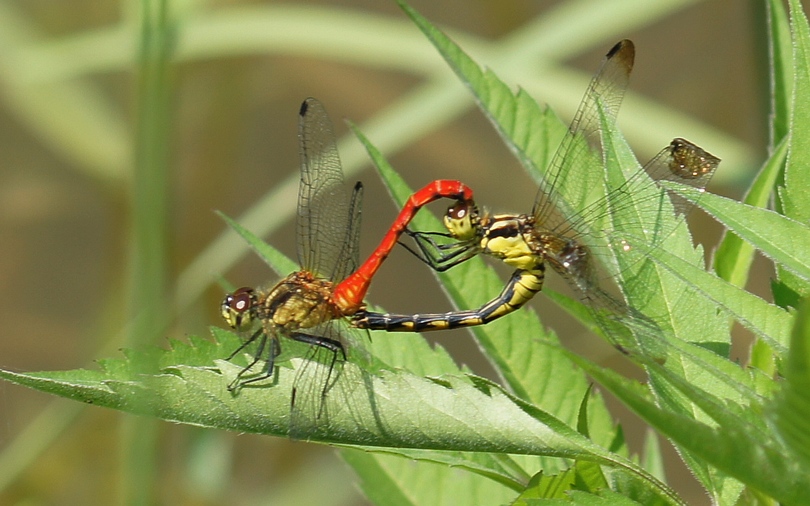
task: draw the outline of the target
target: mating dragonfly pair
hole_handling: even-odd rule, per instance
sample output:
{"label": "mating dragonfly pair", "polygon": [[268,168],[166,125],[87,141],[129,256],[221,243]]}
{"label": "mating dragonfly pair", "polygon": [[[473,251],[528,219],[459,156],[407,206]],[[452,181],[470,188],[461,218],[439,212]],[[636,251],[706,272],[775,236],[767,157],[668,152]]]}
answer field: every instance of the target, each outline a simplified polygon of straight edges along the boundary
{"label": "mating dragonfly pair", "polygon": [[[349,344],[340,323],[363,329],[418,332],[482,325],[520,308],[542,289],[547,265],[565,279],[612,344],[626,353],[644,355],[658,361],[665,359],[654,344],[662,334],[655,322],[606,290],[600,262],[609,264],[611,253],[629,245],[623,231],[629,219],[644,230],[646,245],[659,246],[694,204],[676,196],[667,181],[704,189],[720,160],[685,139],[675,139],[640,170],[613,186],[607,183],[607,194],[583,206],[595,189],[590,183],[573,184],[586,167],[604,169],[609,149],[605,145],[615,122],[633,64],[635,51],[632,41],[622,40],[610,50],[590,84],[574,118],[544,176],[533,208],[530,214],[493,214],[479,211],[470,188],[458,181],[436,180],[412,195],[377,248],[363,264],[359,264],[358,245],[362,184],[346,187],[330,121],[322,105],[311,97],[300,108],[301,176],[298,205],[298,257],[301,268],[269,289],[241,288],[226,296],[220,309],[230,327],[246,333],[247,337],[230,359],[255,342],[254,358],[227,387],[232,391],[272,376],[282,337],[310,345],[314,351],[328,353],[328,372],[319,395],[327,395],[335,362],[346,359]],[[482,253],[497,258],[516,269],[500,295],[478,309],[444,313],[407,315],[367,312],[363,300],[374,275],[404,233],[410,236],[417,246],[407,248],[434,269],[441,272]],[[414,232],[407,227],[420,208],[443,197],[454,201],[443,218],[447,231]],[[663,212],[676,219],[657,220]],[[649,223],[668,223],[649,230]],[[254,373],[254,366],[263,361],[260,372]],[[294,404],[298,387],[297,380],[293,392]]]}

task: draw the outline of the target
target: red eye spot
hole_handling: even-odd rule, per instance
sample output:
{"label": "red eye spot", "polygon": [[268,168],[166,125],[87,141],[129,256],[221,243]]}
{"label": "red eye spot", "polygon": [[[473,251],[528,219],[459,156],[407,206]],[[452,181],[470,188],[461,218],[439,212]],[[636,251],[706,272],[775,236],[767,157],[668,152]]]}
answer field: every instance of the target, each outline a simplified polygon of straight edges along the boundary
{"label": "red eye spot", "polygon": [[468,211],[468,207],[466,203],[462,202],[458,202],[458,203],[448,208],[446,215],[453,220],[458,220],[463,219],[467,215]]}
{"label": "red eye spot", "polygon": [[234,311],[240,313],[246,312],[251,309],[253,298],[253,290],[247,287],[243,287],[235,291],[229,298],[227,302],[228,306]]}

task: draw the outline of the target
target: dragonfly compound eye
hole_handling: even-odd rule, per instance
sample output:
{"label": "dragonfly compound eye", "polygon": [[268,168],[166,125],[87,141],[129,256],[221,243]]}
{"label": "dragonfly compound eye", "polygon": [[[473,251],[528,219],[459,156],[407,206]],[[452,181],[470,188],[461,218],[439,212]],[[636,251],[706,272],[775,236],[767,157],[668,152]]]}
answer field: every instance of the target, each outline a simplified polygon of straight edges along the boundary
{"label": "dragonfly compound eye", "polygon": [[444,222],[445,226],[453,237],[457,239],[464,240],[471,239],[478,234],[480,226],[480,221],[477,209],[473,202],[466,201],[462,201],[455,204],[448,209],[444,217]]}
{"label": "dragonfly compound eye", "polygon": [[231,328],[238,329],[249,326],[253,319],[256,310],[257,302],[254,290],[250,288],[243,287],[228,295],[223,300],[221,306],[222,316]]}

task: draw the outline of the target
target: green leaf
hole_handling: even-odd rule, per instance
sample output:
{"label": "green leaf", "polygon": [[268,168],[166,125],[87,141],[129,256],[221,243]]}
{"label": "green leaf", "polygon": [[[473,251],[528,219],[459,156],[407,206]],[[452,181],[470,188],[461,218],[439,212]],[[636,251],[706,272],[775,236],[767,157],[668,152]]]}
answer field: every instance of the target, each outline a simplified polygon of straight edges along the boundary
{"label": "green leaf", "polygon": [[769,40],[772,58],[770,67],[771,77],[771,94],[773,98],[771,116],[771,148],[786,141],[789,134],[790,110],[793,95],[794,79],[793,56],[790,25],[784,3],[780,0],[768,0],[766,3],[768,16]]}
{"label": "green leaf", "polygon": [[642,459],[642,464],[645,469],[662,481],[665,480],[665,474],[664,461],[658,437],[654,431],[648,429],[645,435],[644,442],[644,449]]}
{"label": "green leaf", "polygon": [[573,468],[554,475],[537,474],[532,480],[528,489],[522,493],[514,503],[515,506],[528,506],[529,504],[540,503],[535,499],[566,499],[568,496],[568,491],[572,489],[576,481],[577,477],[576,469]]}
{"label": "green leaf", "polygon": [[[468,376],[445,375],[430,380],[402,371],[366,371],[351,361],[344,363],[324,402],[323,417],[306,436],[313,441],[370,446],[523,454],[575,458],[622,468],[657,487],[659,493],[671,498],[672,493],[633,463],[603,449],[550,415],[528,405],[516,401],[491,382]],[[303,366],[309,370],[327,365],[292,357],[287,368],[281,367],[277,375],[266,383],[242,388],[236,395],[226,389],[227,385],[241,367],[218,359],[238,344],[237,335],[213,328],[216,344],[194,339],[192,344],[174,343],[170,351],[128,352],[125,360],[107,360],[102,363],[103,371],[77,371],[19,374],[0,370],[0,376],[16,383],[88,403],[199,426],[282,436],[289,435],[290,396],[297,373]],[[142,364],[159,364],[155,370],[145,371]],[[216,363],[219,369],[194,365],[198,363]]]}
{"label": "green leaf", "polygon": [[[806,224],[810,218],[810,209],[806,197],[810,188],[810,180],[806,169],[810,160],[810,140],[803,134],[810,126],[810,70],[810,29],[800,1],[791,0],[789,4],[793,53],[792,61],[794,74],[793,93],[790,103],[789,148],[784,173],[784,187],[778,192],[779,208],[786,216]],[[790,265],[778,265],[779,279],[793,290],[805,296],[810,295],[810,282],[805,272],[797,271]]]}
{"label": "green leaf", "polygon": [[509,488],[514,492],[521,492],[530,479],[525,469],[537,469],[543,461],[539,458],[529,456],[466,452],[440,451],[397,448],[382,449],[369,447],[355,447],[344,450],[351,455],[355,455],[357,449],[374,453],[385,459],[394,456],[402,458],[408,461],[415,460],[432,463],[454,468],[463,469]]}
{"label": "green leaf", "polygon": [[449,466],[422,462],[418,466],[408,459],[391,455],[371,454],[356,450],[343,452],[343,457],[352,467],[360,478],[359,485],[368,499],[375,504],[411,506],[418,505],[444,505],[451,506],[459,504],[476,505],[506,504],[512,501],[515,496],[515,491],[492,480],[482,480],[479,476],[462,472]]}
{"label": "green leaf", "polygon": [[810,48],[810,30],[801,3],[797,0],[791,0],[789,4],[792,24],[793,45],[794,93],[791,107],[789,147],[787,163],[785,169],[785,186],[780,194],[785,215],[803,222],[810,220],[810,205],[808,205],[806,196],[810,188],[810,177],[808,177],[806,167],[810,166],[810,139],[798,133],[807,131],[810,126]]}
{"label": "green leaf", "polygon": [[[744,409],[727,401],[723,402],[663,369],[659,371],[682,393],[698,404],[715,422],[705,423],[686,416],[677,415],[660,408],[642,385],[620,376],[614,372],[594,365],[572,355],[572,359],[646,421],[692,455],[749,485],[787,504],[806,504],[810,499],[810,489],[807,485],[807,469],[794,460],[785,458],[785,449],[774,435],[769,433],[763,422],[761,409]],[[721,494],[723,489],[715,489],[712,494]]]}
{"label": "green leaf", "polygon": [[[327,398],[325,408],[329,423],[311,435],[311,439],[328,442],[416,448],[443,448],[461,450],[543,454],[528,448],[537,443],[559,457],[579,444],[571,440],[555,449],[551,448],[566,440],[531,416],[491,383],[472,384],[463,376],[446,376],[431,380],[400,371],[372,374],[347,361]],[[189,350],[186,345],[178,345],[186,362],[216,362],[220,370],[177,362],[174,350],[159,356],[160,369],[149,372],[138,371],[140,363],[152,363],[136,352],[129,352],[127,360],[108,360],[103,363],[104,371],[78,371],[18,374],[4,371],[2,376],[19,384],[94,404],[209,427],[286,436],[292,385],[294,374],[285,368],[269,383],[243,388],[236,395],[226,389],[228,380],[240,370],[239,366],[218,359],[238,343],[234,334],[213,329],[221,345],[204,349]],[[303,365],[321,367],[317,363],[292,357],[290,363],[296,371]],[[526,436],[533,432],[540,438],[528,446],[519,442],[521,432]],[[474,432],[479,432],[481,446],[468,437]],[[574,433],[576,439],[592,444]],[[462,426],[467,426],[462,432],[455,431]],[[219,353],[206,355],[212,349]]]}
{"label": "green leaf", "polygon": [[714,194],[699,192],[685,186],[672,184],[672,188],[687,199],[698,202],[701,208],[781,266],[806,279],[810,279],[810,263],[805,252],[810,251],[810,229],[804,224],[766,209],[752,207]]}
{"label": "green leaf", "polygon": [[790,313],[700,268],[695,266],[672,254],[665,248],[650,249],[632,244],[636,247],[690,285],[693,289],[727,312],[747,328],[769,342],[781,355],[787,350],[790,331],[793,325],[793,319]]}
{"label": "green leaf", "polygon": [[806,469],[810,469],[810,307],[805,299],[798,311],[784,374],[785,380],[782,385],[782,390],[775,403],[775,411],[776,425],[787,446],[801,459]]}
{"label": "green leaf", "polygon": [[[748,279],[748,272],[753,261],[755,249],[752,245],[744,241],[737,235],[728,230],[716,251],[714,257],[714,267],[719,277],[728,281],[737,286],[744,287]],[[784,139],[777,146],[755,179],[743,201],[747,205],[763,208],[767,207],[781,173],[787,153],[788,143]]]}
{"label": "green leaf", "polygon": [[528,487],[513,504],[517,505],[576,504],[623,505],[665,505],[669,502],[664,498],[656,495],[642,484],[621,472],[612,473],[610,481],[619,492],[608,487],[608,482],[596,466],[586,462],[577,462],[574,467],[554,475],[539,473],[533,477]]}

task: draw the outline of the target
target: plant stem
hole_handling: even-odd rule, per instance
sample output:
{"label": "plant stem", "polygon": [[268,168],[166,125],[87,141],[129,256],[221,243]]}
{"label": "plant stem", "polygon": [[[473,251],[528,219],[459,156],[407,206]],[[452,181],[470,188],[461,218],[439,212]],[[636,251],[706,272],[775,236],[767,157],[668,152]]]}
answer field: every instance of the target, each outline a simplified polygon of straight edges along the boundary
{"label": "plant stem", "polygon": [[[169,65],[174,39],[173,27],[168,14],[168,2],[164,0],[141,0],[139,8],[140,38],[136,87],[136,111],[130,269],[129,315],[132,322],[127,340],[128,346],[136,348],[151,345],[162,335],[168,320],[167,284],[169,175],[170,98],[171,94]],[[145,505],[153,503],[157,468],[156,455],[159,424],[154,420],[126,417],[123,423],[123,502],[130,505]],[[132,374],[140,376],[138,371],[154,370],[154,364],[142,363],[149,359],[141,359],[140,363],[133,363]]]}

